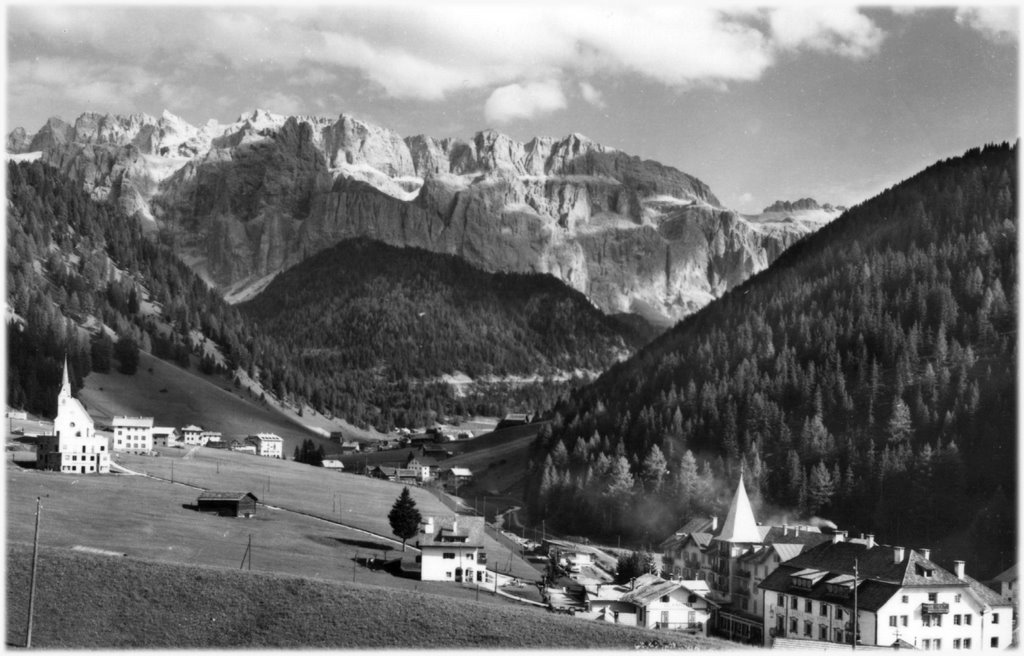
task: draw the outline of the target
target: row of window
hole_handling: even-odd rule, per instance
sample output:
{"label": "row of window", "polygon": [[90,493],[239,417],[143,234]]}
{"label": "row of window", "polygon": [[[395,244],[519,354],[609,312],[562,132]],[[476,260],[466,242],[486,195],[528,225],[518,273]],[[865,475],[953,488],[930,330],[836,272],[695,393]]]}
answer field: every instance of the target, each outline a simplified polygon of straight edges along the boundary
{"label": "row of window", "polygon": [[[823,617],[829,617],[830,613],[831,605],[824,602],[819,602],[819,615]],[[837,605],[834,610],[834,619],[839,620],[843,620],[845,616],[844,609]],[[800,598],[794,595],[790,599],[790,608],[795,611],[799,610],[799,604]],[[777,596],[777,606],[784,609],[786,602],[786,594],[779,593]],[[813,600],[804,600],[804,612],[809,614],[813,612]]]}
{"label": "row of window", "polygon": [[[922,639],[921,644],[921,649],[926,650],[942,650],[942,639]],[[962,649],[969,650],[972,648],[972,638],[957,638],[952,641],[954,650],[958,650]],[[991,648],[999,648],[999,637],[991,637],[990,642]]]}
{"label": "row of window", "polygon": [[[86,456],[82,456],[81,460],[82,462],[91,461],[95,461],[97,457],[93,456],[89,456],[87,460]],[[78,456],[76,455],[72,455],[71,458],[72,461],[78,461]]]}
{"label": "row of window", "polygon": [[[442,559],[455,559],[457,555],[453,552],[442,552]],[[467,560],[474,560],[474,553],[468,553],[463,556]]]}
{"label": "row of window", "polygon": [[[824,624],[819,624],[818,639],[822,641],[830,641],[830,627]],[[843,629],[835,628],[831,634],[831,640],[840,643],[844,643],[847,634]],[[814,639],[814,625],[812,621],[804,621],[804,637]],[[790,618],[790,635],[795,636],[799,635],[798,631],[799,627],[799,620],[796,618]]]}

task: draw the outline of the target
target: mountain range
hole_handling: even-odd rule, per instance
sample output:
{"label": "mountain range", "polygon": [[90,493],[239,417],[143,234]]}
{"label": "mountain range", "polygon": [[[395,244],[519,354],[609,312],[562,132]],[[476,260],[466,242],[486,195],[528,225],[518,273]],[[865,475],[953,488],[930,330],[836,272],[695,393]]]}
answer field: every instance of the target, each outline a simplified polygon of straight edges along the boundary
{"label": "mountain range", "polygon": [[574,134],[561,139],[535,138],[525,143],[488,129],[467,140],[424,136],[406,137],[346,115],[335,118],[279,115],[256,109],[228,125],[211,121],[199,128],[166,111],[162,116],[83,113],[73,125],[52,117],[33,135],[18,127],[7,138],[8,153],[34,153],[77,182],[97,200],[107,200],[161,235],[192,268],[234,303],[254,297],[276,274],[345,239],[365,237],[392,245],[454,255],[487,272],[548,273],[585,295],[606,314],[636,314],[661,327],[687,316],[767,266],[790,245],[838,216],[842,209],[808,200],[775,203],[759,215],[743,215],[725,208],[705,183],[674,168],[638,158]]}

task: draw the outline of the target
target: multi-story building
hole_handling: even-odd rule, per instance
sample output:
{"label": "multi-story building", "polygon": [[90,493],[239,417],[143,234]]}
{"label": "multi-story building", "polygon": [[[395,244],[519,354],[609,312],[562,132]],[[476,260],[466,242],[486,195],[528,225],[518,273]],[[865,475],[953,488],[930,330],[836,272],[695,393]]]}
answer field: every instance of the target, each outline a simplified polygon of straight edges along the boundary
{"label": "multi-story building", "polygon": [[139,453],[150,453],[153,449],[153,429],[154,421],[153,417],[140,417],[114,416],[112,422],[114,437],[113,449],[118,452]]}
{"label": "multi-story building", "polygon": [[667,550],[664,562],[674,577],[706,581],[711,589],[708,598],[717,605],[711,620],[713,632],[733,640],[761,644],[764,634],[760,594],[757,586],[774,568],[807,548],[832,539],[816,527],[798,525],[764,526],[757,524],[741,476],[725,520],[719,530],[717,518],[692,520],[664,544]]}
{"label": "multi-story building", "polygon": [[420,562],[421,580],[458,582],[456,583],[482,583],[490,579],[486,570],[487,557],[484,547],[484,525],[482,517],[459,516],[448,521],[439,521],[436,525],[433,517],[429,517],[423,522],[415,545],[421,549]]}
{"label": "multi-story building", "polygon": [[194,425],[190,425],[181,428],[182,442],[188,446],[195,446],[205,444],[202,440],[203,429],[201,427]]}
{"label": "multi-story building", "polygon": [[257,433],[246,438],[246,443],[255,447],[256,455],[266,457],[279,458],[283,458],[283,442],[282,438],[272,433]]}
{"label": "multi-story building", "polygon": [[68,473],[110,473],[110,456],[108,438],[94,433],[94,422],[80,402],[72,396],[66,360],[65,360],[62,382],[58,395],[58,411],[53,423],[54,431],[52,435],[38,436],[36,451],[37,468]]}
{"label": "multi-story building", "polygon": [[781,565],[761,583],[763,621],[768,630],[764,644],[771,644],[773,637],[851,644],[859,630],[859,645],[898,646],[929,650],[962,650],[1003,649],[1010,646],[1012,637],[1012,605],[986,586],[965,574],[965,562],[957,560],[952,573],[930,561],[930,552],[876,544],[870,535],[867,539],[839,540],[812,548]]}

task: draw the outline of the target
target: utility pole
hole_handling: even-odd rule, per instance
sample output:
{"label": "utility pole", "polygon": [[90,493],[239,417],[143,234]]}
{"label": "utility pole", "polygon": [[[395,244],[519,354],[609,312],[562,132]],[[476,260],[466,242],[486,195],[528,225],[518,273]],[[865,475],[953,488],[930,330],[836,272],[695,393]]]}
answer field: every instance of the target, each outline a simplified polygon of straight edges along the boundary
{"label": "utility pole", "polygon": [[174,462],[172,458],[171,463],[171,479],[172,485],[174,482]]}
{"label": "utility pole", "polygon": [[35,591],[35,582],[37,569],[38,551],[38,544],[41,509],[41,498],[37,496],[37,506],[33,550],[31,575],[30,578],[30,589],[28,619],[25,649],[31,648],[31,642],[33,627],[33,622]]}
{"label": "utility pole", "polygon": [[854,574],[854,594],[853,617],[853,629],[852,650],[855,650],[858,637],[858,576],[859,572],[858,567],[858,559],[855,557],[853,570]]}
{"label": "utility pole", "polygon": [[249,533],[247,553],[248,551],[248,570],[251,571],[251,562],[252,548],[251,550],[252,535]]}

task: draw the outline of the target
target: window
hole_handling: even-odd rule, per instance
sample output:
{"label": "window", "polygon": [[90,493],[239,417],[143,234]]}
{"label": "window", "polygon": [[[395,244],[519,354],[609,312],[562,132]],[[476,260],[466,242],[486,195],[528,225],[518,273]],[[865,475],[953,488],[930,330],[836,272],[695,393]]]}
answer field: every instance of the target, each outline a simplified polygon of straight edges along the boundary
{"label": "window", "polygon": [[999,638],[997,637],[992,637],[991,640],[990,644],[992,648],[998,648],[999,644]]}
{"label": "window", "polygon": [[837,607],[835,613],[835,619],[838,620],[842,620],[844,616],[844,612],[842,608],[841,607]]}
{"label": "window", "polygon": [[931,649],[931,641],[928,639],[922,639],[921,645],[923,650],[927,650]]}
{"label": "window", "polygon": [[661,603],[668,603],[669,601],[669,596],[667,595],[663,595],[660,599]]}
{"label": "window", "polygon": [[959,614],[957,614],[953,616],[953,624],[956,625],[961,625],[962,623],[962,616]]}
{"label": "window", "polygon": [[908,616],[904,615],[902,616],[901,617],[901,625],[905,627],[908,626]]}
{"label": "window", "polygon": [[777,596],[777,606],[782,607],[786,606],[785,605],[785,595],[784,595],[780,593]]}
{"label": "window", "polygon": [[972,623],[972,615],[970,614],[965,614],[964,617],[964,624],[970,626]]}
{"label": "window", "polygon": [[444,559],[454,559],[455,557],[455,553],[453,552],[443,552],[442,557]]}
{"label": "window", "polygon": [[896,627],[897,625],[897,616],[890,616],[889,619],[889,626],[892,627]]}
{"label": "window", "polygon": [[937,593],[933,592],[929,593],[928,592],[928,597],[929,603],[936,603],[937,601]]}
{"label": "window", "polygon": [[819,639],[824,641],[828,641],[828,626],[823,624],[819,625]]}
{"label": "window", "polygon": [[905,603],[909,603],[909,596],[907,595],[902,595],[901,601],[905,604]]}
{"label": "window", "polygon": [[843,643],[844,641],[844,635],[842,630],[840,629],[836,629],[835,632],[835,639],[834,641],[838,643]]}
{"label": "window", "polygon": [[935,650],[941,650],[942,648],[941,643],[941,639],[934,639],[933,642],[933,646]]}
{"label": "window", "polygon": [[466,560],[470,560],[470,561],[474,560],[474,554],[470,553],[465,555]]}
{"label": "window", "polygon": [[992,623],[994,624],[998,624],[999,622],[999,614],[997,613],[993,613],[992,616]]}
{"label": "window", "polygon": [[805,621],[804,632],[805,637],[812,637],[813,625],[811,621]]}
{"label": "window", "polygon": [[795,618],[790,618],[790,634],[794,635],[798,635],[798,620]]}
{"label": "window", "polygon": [[828,615],[828,605],[823,602],[820,605],[820,610],[819,612],[821,616],[827,617]]}
{"label": "window", "polygon": [[954,600],[956,603],[960,603],[961,601],[961,594],[956,594],[954,598]]}
{"label": "window", "polygon": [[953,649],[960,649],[961,647],[961,639],[958,638],[953,640]]}
{"label": "window", "polygon": [[812,611],[812,601],[806,599],[805,604],[805,612],[807,613],[811,613]]}
{"label": "window", "polygon": [[451,571],[447,571],[445,572],[446,578],[450,578],[449,579],[453,577],[453,575]]}
{"label": "window", "polygon": [[971,638],[964,638],[963,641],[963,647],[966,651],[967,650],[971,649]]}
{"label": "window", "polygon": [[791,598],[791,609],[793,610],[797,610],[798,608],[798,598],[794,596],[794,597]]}

